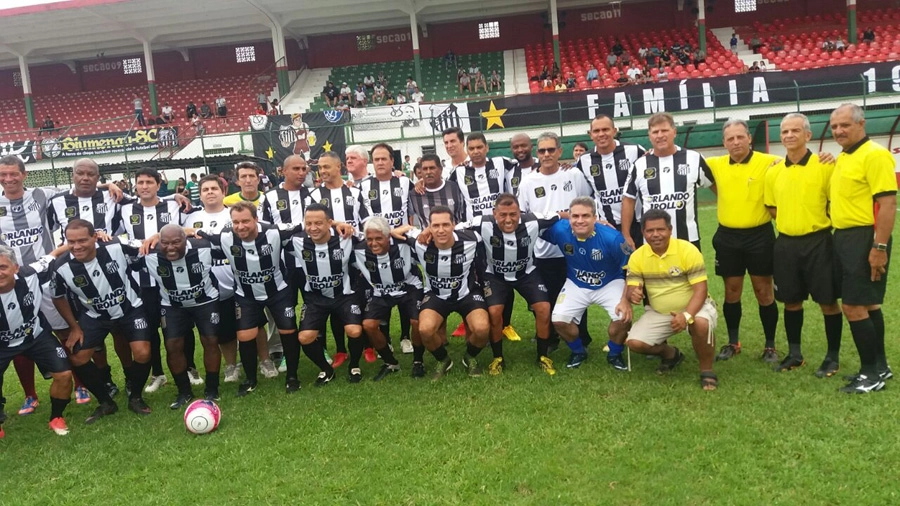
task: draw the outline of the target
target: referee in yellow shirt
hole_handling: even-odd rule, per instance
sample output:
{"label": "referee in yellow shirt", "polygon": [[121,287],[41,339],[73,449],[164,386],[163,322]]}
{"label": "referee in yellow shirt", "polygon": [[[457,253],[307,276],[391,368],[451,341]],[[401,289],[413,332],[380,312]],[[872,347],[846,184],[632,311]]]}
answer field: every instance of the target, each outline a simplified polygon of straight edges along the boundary
{"label": "referee in yellow shirt", "polygon": [[754,293],[759,305],[758,311],[765,338],[765,347],[761,358],[768,363],[778,363],[778,355],[775,349],[775,336],[778,320],[778,311],[774,296],[773,284],[774,244],[775,238],[770,215],[764,204],[764,187],[766,171],[779,159],[774,155],[753,151],[751,147],[751,137],[748,124],[741,119],[729,119],[723,127],[723,143],[729,154],[706,159],[715,179],[718,199],[717,212],[719,226],[713,238],[713,246],[716,252],[715,273],[724,279],[725,293],[723,312],[730,343],[721,348],[716,360],[727,360],[741,352],[740,325],[742,314],[741,300],[745,273],[749,273]]}
{"label": "referee in yellow shirt", "polygon": [[891,245],[891,234],[895,221],[897,184],[893,156],[887,149],[871,141],[866,134],[864,112],[858,105],[844,104],[831,113],[830,126],[834,139],[843,149],[837,160],[831,183],[831,216],[834,229],[835,264],[841,287],[842,306],[860,357],[860,373],[849,378],[849,383],[840,390],[846,393],[867,393],[883,389],[885,380],[893,376],[886,360],[884,340],[884,320],[881,308],[885,294]]}
{"label": "referee in yellow shirt", "polygon": [[833,376],[839,369],[839,355],[842,327],[841,311],[836,301],[838,295],[833,272],[833,247],[828,202],[834,163],[824,163],[806,147],[812,135],[809,118],[799,113],[790,113],[783,118],[780,129],[781,141],[787,152],[785,159],[769,169],[765,181],[765,204],[774,219],[779,234],[775,241],[774,255],[778,260],[774,266],[775,298],[784,304],[784,325],[790,352],[779,365],[775,367],[775,371],[788,371],[805,364],[801,349],[801,338],[804,316],[803,303],[809,296],[820,305],[824,318],[824,325],[828,348],[825,358],[815,375],[821,378]]}

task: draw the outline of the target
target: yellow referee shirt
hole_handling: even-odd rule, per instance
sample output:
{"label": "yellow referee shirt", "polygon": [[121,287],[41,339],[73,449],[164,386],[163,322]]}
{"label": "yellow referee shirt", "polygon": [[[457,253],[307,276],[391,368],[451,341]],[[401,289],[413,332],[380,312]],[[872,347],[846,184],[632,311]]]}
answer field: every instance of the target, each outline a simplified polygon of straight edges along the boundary
{"label": "yellow referee shirt", "polygon": [[236,192],[227,196],[223,199],[223,203],[226,207],[230,207],[238,202],[245,201],[252,203],[258,207],[261,200],[263,196],[263,192],[258,192],[256,199],[251,200],[244,198],[240,192]]}
{"label": "yellow referee shirt", "polygon": [[649,244],[645,244],[633,252],[628,263],[627,285],[632,286],[643,285],[651,306],[654,310],[662,314],[668,314],[673,311],[683,311],[693,296],[693,285],[708,280],[703,257],[700,251],[690,242],[672,237],[666,252],[662,256],[655,254]]}
{"label": "yellow referee shirt", "polygon": [[765,177],[765,206],[777,208],[776,227],[779,233],[791,236],[800,236],[831,228],[831,220],[828,214],[828,203],[832,173],[834,169],[834,164],[825,164],[819,161],[819,157],[808,150],[806,154],[796,165],[786,158],[770,168]]}
{"label": "yellow referee shirt", "polygon": [[888,150],[864,137],[859,143],[843,151],[838,157],[831,181],[831,216],[834,227],[840,229],[874,225],[874,199],[885,195],[896,194],[898,189],[895,172],[895,160]]}
{"label": "yellow referee shirt", "polygon": [[771,217],[764,204],[765,173],[779,157],[769,154],[752,151],[745,159],[738,163],[732,161],[729,155],[707,158],[706,161],[714,176],[718,195],[717,212],[719,224],[730,228],[747,229],[763,225],[771,221]]}

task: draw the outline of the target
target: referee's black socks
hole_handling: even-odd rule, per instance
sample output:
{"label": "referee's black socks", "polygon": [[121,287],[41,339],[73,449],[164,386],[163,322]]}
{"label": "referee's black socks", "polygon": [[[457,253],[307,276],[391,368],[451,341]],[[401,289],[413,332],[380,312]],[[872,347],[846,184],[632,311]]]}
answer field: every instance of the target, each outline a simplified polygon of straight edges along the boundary
{"label": "referee's black socks", "polygon": [[870,377],[874,377],[877,373],[876,328],[871,318],[867,318],[862,320],[849,322],[850,329],[860,358],[860,372]]}
{"label": "referee's black socks", "polygon": [[824,324],[827,343],[827,350],[826,357],[836,362],[839,362],[839,355],[841,343],[843,317],[841,312],[831,315],[824,315]]}
{"label": "referee's black socks", "polygon": [[875,332],[876,367],[880,371],[887,369],[888,365],[886,358],[885,345],[885,334],[884,319],[882,310],[879,307],[879,309],[868,311],[869,317],[874,326]]}
{"label": "referee's black socks", "polygon": [[741,301],[736,302],[723,302],[723,311],[729,339],[729,344],[735,345],[739,343],[739,338],[740,324],[742,316],[742,310]]}
{"label": "referee's black socks", "polygon": [[246,380],[251,383],[255,384],[257,381],[257,374],[258,358],[256,340],[254,339],[247,341],[240,341],[238,345],[240,354],[240,359]]}
{"label": "referee's black socks", "polygon": [[795,311],[784,310],[784,324],[790,355],[798,358],[802,357],[801,346],[801,336],[804,318],[804,311],[802,307]]}
{"label": "referee's black socks", "polygon": [[765,339],[765,348],[775,348],[775,337],[779,316],[778,308],[776,303],[773,302],[769,305],[765,306],[759,305],[759,316],[763,328]]}
{"label": "referee's black socks", "polygon": [[101,404],[108,404],[113,402],[101,378],[100,372],[96,366],[91,360],[80,366],[73,366],[73,372],[78,375],[81,381],[84,385],[94,396]]}

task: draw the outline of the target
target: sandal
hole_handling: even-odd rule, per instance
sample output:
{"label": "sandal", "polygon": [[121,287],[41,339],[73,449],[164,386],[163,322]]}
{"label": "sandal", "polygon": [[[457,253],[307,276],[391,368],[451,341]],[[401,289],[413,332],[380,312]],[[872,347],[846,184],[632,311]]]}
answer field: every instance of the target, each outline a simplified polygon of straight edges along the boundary
{"label": "sandal", "polygon": [[704,371],[700,373],[700,384],[702,389],[706,391],[712,391],[717,389],[718,385],[718,380],[717,376],[714,372],[710,371]]}
{"label": "sandal", "polygon": [[675,346],[675,356],[671,359],[662,359],[660,364],[656,370],[656,374],[662,375],[667,373],[675,369],[680,363],[684,361],[685,355]]}

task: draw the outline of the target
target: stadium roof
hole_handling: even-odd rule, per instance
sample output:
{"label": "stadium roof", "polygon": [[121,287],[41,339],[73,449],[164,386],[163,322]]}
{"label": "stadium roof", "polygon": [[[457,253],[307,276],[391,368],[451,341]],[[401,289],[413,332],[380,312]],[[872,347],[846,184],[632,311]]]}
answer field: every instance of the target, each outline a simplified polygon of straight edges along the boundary
{"label": "stadium roof", "polygon": [[[405,27],[409,25],[409,12],[416,8],[419,25],[548,11],[550,0],[191,0],[70,0],[59,2],[0,9],[3,29],[0,33],[0,68],[18,67],[18,55],[27,56],[31,64],[54,62],[72,66],[74,61],[93,58],[101,51],[106,57],[141,54],[144,40],[150,41],[155,50],[182,50],[195,47],[271,39],[272,19],[282,26],[285,37],[298,39],[311,35]],[[558,0],[558,10],[616,3],[609,0]],[[623,0],[630,3],[642,0]]]}

